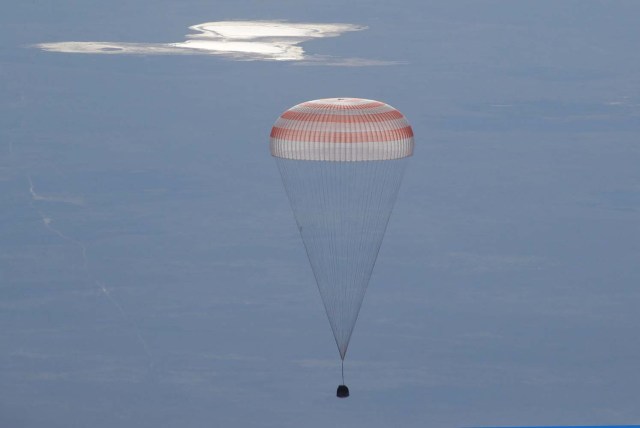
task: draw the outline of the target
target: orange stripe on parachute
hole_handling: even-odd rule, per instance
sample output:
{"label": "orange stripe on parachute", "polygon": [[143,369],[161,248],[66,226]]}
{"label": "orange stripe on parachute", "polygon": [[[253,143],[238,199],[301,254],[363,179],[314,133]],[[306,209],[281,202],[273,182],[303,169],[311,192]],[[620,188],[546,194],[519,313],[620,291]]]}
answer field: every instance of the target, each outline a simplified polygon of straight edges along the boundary
{"label": "orange stripe on parachute", "polygon": [[281,115],[281,118],[291,120],[306,122],[324,122],[347,123],[361,123],[384,122],[392,120],[400,119],[404,117],[399,111],[393,110],[381,113],[357,115],[347,115],[333,114],[329,111],[324,114],[302,112],[298,111],[288,110]]}
{"label": "orange stripe on parachute", "polygon": [[334,103],[324,103],[311,101],[303,103],[296,107],[323,108],[334,110],[360,110],[374,108],[383,106],[386,104],[381,102],[375,101],[367,103],[357,104],[348,104],[346,105]]}
{"label": "orange stripe on parachute", "polygon": [[310,142],[343,143],[387,142],[388,141],[396,141],[413,137],[413,132],[411,126],[390,130],[386,130],[358,132],[338,132],[316,131],[305,129],[292,129],[282,128],[273,126],[270,137],[289,141]]}

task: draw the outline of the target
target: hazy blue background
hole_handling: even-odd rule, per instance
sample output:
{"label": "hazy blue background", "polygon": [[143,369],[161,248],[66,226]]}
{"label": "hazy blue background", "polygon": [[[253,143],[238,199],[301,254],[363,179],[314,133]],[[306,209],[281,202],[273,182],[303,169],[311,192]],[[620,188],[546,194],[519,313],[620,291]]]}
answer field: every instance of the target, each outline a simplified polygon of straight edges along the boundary
{"label": "hazy blue background", "polygon": [[[640,371],[640,142],[639,1],[423,2],[357,1],[55,1],[3,2],[0,31],[0,427],[362,427],[638,423]],[[268,135],[273,121],[285,109],[306,99],[351,96],[384,100],[407,114],[418,142],[351,342],[346,368],[352,398],[336,400],[339,358],[274,161],[268,155]],[[314,67],[271,62],[240,62],[205,56],[130,57],[47,53],[24,47],[39,42],[76,41],[169,42],[184,40],[188,25],[228,19],[276,19],[363,24],[370,29],[303,44],[308,53],[408,62],[386,67]]]}

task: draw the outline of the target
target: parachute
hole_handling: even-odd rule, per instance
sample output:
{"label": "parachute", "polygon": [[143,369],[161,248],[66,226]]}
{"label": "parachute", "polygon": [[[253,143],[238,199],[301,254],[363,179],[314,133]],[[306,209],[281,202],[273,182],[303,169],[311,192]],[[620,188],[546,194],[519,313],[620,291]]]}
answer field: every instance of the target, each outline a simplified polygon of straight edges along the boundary
{"label": "parachute", "polygon": [[[343,369],[348,346],[398,192],[402,180],[408,157],[412,156],[414,146],[413,131],[405,117],[396,109],[382,102],[355,98],[333,98],[304,102],[284,112],[276,121],[271,131],[270,150],[276,161],[291,205],[340,355]],[[347,397],[349,393],[344,381],[344,369],[342,382],[337,391],[337,397]]]}

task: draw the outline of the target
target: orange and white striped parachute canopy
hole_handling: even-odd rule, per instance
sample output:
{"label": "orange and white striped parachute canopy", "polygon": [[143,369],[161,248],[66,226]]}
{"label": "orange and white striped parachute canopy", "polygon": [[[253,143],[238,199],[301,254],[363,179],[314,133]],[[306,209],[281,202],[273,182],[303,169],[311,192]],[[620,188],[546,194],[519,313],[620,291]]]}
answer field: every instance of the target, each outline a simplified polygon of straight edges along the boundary
{"label": "orange and white striped parachute canopy", "polygon": [[310,101],[299,104],[284,112],[277,120],[272,129],[270,137],[270,149],[273,156],[286,159],[320,161],[369,161],[398,159],[408,157],[413,154],[414,141],[412,128],[401,112],[385,103],[373,100],[354,98],[330,98]]}

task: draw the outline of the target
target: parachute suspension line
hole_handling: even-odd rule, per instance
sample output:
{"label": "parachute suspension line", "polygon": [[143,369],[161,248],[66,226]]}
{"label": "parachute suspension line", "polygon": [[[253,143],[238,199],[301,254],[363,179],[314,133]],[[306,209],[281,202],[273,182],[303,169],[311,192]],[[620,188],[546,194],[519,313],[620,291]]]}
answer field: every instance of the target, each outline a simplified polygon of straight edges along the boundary
{"label": "parachute suspension line", "polygon": [[340,355],[344,359],[353,329],[368,285],[404,172],[407,159],[351,162],[327,161],[311,161],[276,158],[277,163],[318,288]]}
{"label": "parachute suspension line", "polygon": [[346,384],[345,383],[344,378],[344,359],[341,359],[341,367],[342,381],[342,385]]}

